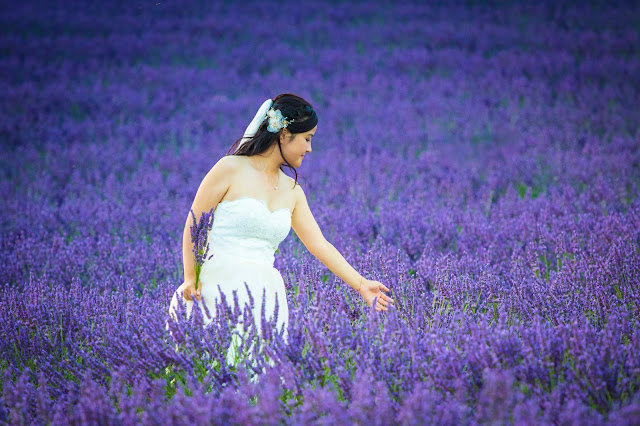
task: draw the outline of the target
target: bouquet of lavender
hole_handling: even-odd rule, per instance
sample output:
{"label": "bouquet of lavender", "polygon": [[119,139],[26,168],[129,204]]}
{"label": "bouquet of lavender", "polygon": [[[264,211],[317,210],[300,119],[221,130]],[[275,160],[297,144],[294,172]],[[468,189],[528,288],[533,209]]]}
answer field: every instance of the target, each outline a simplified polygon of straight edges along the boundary
{"label": "bouquet of lavender", "polygon": [[199,277],[201,272],[202,266],[207,259],[211,258],[211,256],[207,257],[209,249],[208,234],[212,227],[213,221],[213,208],[208,213],[203,211],[198,223],[196,225],[196,218],[192,208],[190,211],[193,219],[193,223],[191,227],[191,240],[194,245],[193,250],[195,267],[195,288],[198,289]]}

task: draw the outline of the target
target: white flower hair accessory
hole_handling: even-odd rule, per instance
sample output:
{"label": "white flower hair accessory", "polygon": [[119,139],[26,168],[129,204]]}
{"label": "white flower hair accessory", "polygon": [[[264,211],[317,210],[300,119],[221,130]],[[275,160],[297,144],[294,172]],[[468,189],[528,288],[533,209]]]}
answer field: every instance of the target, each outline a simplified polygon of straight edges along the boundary
{"label": "white flower hair accessory", "polygon": [[270,132],[275,133],[282,129],[287,127],[291,123],[296,120],[289,120],[283,116],[279,109],[275,110],[272,108],[270,108],[267,113],[267,115],[269,122],[267,129]]}
{"label": "white flower hair accessory", "polygon": [[263,103],[246,129],[242,139],[236,148],[236,152],[254,136],[265,119],[269,119],[268,131],[274,133],[278,132],[281,128],[286,128],[288,124],[289,124],[295,120],[288,120],[283,117],[280,110],[275,110],[271,107],[273,103],[272,99],[266,99]]}

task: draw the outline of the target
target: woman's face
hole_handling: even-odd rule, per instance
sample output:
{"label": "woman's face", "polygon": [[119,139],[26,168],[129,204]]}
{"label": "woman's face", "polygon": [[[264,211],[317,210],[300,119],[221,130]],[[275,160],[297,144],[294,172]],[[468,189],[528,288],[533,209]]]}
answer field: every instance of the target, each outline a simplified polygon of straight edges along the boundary
{"label": "woman's face", "polygon": [[312,151],[311,144],[311,140],[315,133],[317,126],[307,132],[293,135],[287,131],[283,132],[284,136],[281,140],[282,151],[285,158],[291,166],[298,168],[301,164],[304,156]]}

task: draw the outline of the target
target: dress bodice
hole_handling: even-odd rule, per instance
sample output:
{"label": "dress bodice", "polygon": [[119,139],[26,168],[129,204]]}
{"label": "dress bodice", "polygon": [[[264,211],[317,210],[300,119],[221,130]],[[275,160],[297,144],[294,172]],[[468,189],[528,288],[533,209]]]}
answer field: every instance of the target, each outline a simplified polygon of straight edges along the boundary
{"label": "dress bodice", "polygon": [[274,262],[274,254],[279,245],[289,233],[291,226],[291,219],[292,211],[288,208],[282,208],[270,211],[265,201],[257,198],[249,197],[243,197],[229,201],[219,202],[216,208],[212,227],[209,234],[209,253],[214,258],[218,257],[247,259],[272,266]]}

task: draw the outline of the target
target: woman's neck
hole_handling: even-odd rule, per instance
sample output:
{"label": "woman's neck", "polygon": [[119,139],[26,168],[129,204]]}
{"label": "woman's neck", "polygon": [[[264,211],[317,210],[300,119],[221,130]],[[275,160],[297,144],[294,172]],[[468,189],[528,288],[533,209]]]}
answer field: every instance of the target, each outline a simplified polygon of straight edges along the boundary
{"label": "woman's neck", "polygon": [[252,163],[256,169],[267,174],[272,176],[278,174],[281,166],[283,162],[283,159],[279,149],[277,147],[275,143],[273,146],[263,153],[250,156]]}

